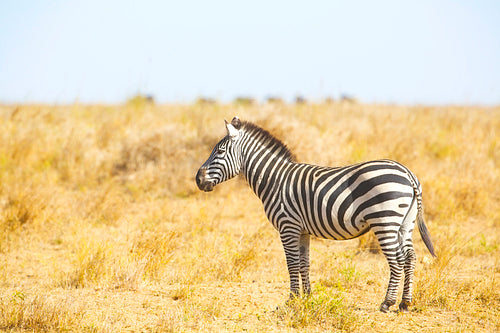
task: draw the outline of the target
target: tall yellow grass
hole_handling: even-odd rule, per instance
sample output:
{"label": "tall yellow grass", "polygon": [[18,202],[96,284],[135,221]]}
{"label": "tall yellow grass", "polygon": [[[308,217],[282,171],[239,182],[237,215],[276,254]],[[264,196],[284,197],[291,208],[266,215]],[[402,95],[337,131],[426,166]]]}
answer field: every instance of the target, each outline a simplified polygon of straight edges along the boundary
{"label": "tall yellow grass", "polygon": [[[332,103],[321,105],[224,105],[204,103],[189,105],[155,105],[151,103],[132,103],[125,105],[81,105],[59,106],[37,105],[0,105],[0,330],[139,331],[235,331],[324,330],[371,331],[414,330],[489,331],[500,329],[500,108],[447,106],[435,107]],[[379,158],[395,159],[409,167],[422,181],[426,219],[439,257],[433,260],[417,234],[414,238],[418,257],[413,311],[409,315],[380,314],[377,310],[385,291],[389,271],[384,258],[376,250],[369,235],[359,240],[337,242],[314,239],[311,246],[311,277],[315,292],[309,299],[298,299],[284,308],[288,287],[288,275],[279,237],[267,221],[259,202],[241,178],[219,185],[212,194],[198,192],[193,175],[225,132],[223,120],[235,116],[258,123],[286,142],[301,162],[336,166]]]}

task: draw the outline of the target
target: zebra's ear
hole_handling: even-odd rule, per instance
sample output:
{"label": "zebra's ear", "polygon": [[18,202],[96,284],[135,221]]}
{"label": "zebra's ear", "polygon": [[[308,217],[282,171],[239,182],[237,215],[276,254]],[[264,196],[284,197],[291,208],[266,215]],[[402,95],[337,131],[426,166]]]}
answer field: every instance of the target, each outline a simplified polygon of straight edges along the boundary
{"label": "zebra's ear", "polygon": [[228,135],[233,138],[237,136],[238,134],[238,130],[230,123],[228,123],[225,119],[225,123]]}
{"label": "zebra's ear", "polygon": [[239,130],[241,126],[241,119],[240,121],[239,117],[235,116],[232,120],[231,123],[235,128]]}

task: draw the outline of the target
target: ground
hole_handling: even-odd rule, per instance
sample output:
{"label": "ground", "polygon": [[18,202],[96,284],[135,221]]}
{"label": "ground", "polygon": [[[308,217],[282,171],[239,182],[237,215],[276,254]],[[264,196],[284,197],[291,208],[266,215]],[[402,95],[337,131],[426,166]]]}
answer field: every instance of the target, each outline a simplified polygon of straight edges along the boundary
{"label": "ground", "polygon": [[[215,104],[155,105],[146,101],[121,105],[0,105],[0,188],[0,329],[7,331],[75,331],[94,332],[285,331],[418,332],[500,331],[500,108],[496,107],[441,107],[369,105],[342,102],[317,105],[221,105]],[[219,185],[212,193],[199,192],[193,179],[197,170],[209,155],[214,144],[225,134],[223,118],[230,120],[234,115],[256,122],[284,141],[302,162],[335,166],[388,157],[404,164],[418,176],[422,184],[426,221],[439,258],[431,258],[417,231],[413,236],[417,255],[414,300],[410,313],[381,313],[378,309],[384,297],[388,279],[388,268],[384,257],[378,251],[371,234],[350,241],[311,240],[311,265],[312,295],[287,303],[289,283],[284,254],[278,234],[266,219],[260,202],[240,177]]]}

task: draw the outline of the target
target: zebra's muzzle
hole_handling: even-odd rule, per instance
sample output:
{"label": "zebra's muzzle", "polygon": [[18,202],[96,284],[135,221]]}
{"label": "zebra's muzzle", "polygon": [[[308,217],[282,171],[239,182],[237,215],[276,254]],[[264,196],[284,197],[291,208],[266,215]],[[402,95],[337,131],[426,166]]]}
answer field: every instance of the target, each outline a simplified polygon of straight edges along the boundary
{"label": "zebra's muzzle", "polygon": [[200,168],[197,173],[196,178],[196,182],[199,189],[206,192],[212,191],[214,186],[214,182],[207,179],[206,175],[207,173],[206,169],[202,168]]}

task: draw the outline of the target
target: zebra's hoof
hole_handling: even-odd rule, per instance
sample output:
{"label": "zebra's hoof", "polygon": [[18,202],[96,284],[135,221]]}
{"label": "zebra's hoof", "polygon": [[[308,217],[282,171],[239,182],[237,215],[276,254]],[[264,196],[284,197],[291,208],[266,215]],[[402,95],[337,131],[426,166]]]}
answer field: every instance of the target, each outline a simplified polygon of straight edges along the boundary
{"label": "zebra's hoof", "polygon": [[391,302],[385,301],[381,304],[380,309],[380,311],[384,313],[390,312],[389,311],[390,306],[394,305],[394,302]]}
{"label": "zebra's hoof", "polygon": [[404,300],[403,299],[399,305],[399,312],[404,313],[408,313],[409,311],[409,309],[410,301]]}
{"label": "zebra's hoof", "polygon": [[384,303],[383,302],[380,308],[380,311],[384,313],[387,313],[389,310],[389,306]]}
{"label": "zebra's hoof", "polygon": [[286,300],[286,305],[290,305],[289,304],[294,302],[298,300],[299,298],[300,300],[300,294],[297,292],[291,292],[287,301]]}

